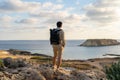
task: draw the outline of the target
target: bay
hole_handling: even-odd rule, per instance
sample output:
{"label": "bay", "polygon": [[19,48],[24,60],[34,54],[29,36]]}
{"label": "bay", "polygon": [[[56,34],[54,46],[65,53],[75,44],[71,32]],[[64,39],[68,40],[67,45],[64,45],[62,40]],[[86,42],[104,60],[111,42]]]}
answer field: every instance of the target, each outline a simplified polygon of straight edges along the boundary
{"label": "bay", "polygon": [[[67,39],[66,44],[63,54],[63,59],[83,59],[98,58],[105,57],[102,55],[107,54],[120,54],[120,45],[109,46],[95,47],[88,47],[78,46],[86,40],[68,40]],[[0,50],[16,49],[21,50],[29,51],[33,53],[37,53],[50,55],[53,56],[52,46],[50,45],[49,40],[3,40],[1,41],[0,42]]]}

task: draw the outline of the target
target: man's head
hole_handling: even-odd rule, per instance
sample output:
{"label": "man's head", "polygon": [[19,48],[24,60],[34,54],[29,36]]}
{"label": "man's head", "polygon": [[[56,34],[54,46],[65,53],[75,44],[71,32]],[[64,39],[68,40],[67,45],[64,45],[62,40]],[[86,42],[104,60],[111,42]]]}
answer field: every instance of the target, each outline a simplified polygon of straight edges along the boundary
{"label": "man's head", "polygon": [[62,26],[62,22],[60,21],[58,21],[57,24],[56,24],[58,28],[61,28]]}

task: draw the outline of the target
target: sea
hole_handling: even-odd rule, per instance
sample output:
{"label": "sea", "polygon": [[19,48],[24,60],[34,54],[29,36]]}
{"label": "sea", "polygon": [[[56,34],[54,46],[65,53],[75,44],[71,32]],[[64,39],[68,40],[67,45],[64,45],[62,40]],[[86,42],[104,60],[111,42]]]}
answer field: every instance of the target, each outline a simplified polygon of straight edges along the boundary
{"label": "sea", "polygon": [[[68,40],[67,39],[66,44],[63,54],[63,59],[67,59],[66,60],[70,59],[74,60],[72,59],[77,60],[84,60],[94,58],[111,57],[109,56],[104,56],[102,55],[109,54],[120,54],[120,45],[109,46],[95,47],[88,47],[78,46],[81,44],[86,40]],[[33,53],[45,54],[48,55],[53,56],[53,52],[52,47],[50,44],[49,40],[1,40],[0,43],[0,50],[4,50],[15,49],[29,51]]]}

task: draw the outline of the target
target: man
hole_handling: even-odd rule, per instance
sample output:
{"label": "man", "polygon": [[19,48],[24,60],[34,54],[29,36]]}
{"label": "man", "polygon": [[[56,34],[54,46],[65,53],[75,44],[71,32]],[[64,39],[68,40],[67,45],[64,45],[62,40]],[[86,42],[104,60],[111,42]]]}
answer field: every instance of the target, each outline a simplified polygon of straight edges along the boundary
{"label": "man", "polygon": [[56,69],[56,68],[59,69],[61,64],[62,64],[62,56],[63,50],[65,46],[65,44],[64,31],[60,28],[62,28],[62,22],[60,21],[58,21],[56,25],[57,25],[57,28],[52,30],[55,32],[56,32],[57,35],[53,35],[53,37],[51,39],[51,44],[53,48],[54,55],[53,60],[53,68]]}

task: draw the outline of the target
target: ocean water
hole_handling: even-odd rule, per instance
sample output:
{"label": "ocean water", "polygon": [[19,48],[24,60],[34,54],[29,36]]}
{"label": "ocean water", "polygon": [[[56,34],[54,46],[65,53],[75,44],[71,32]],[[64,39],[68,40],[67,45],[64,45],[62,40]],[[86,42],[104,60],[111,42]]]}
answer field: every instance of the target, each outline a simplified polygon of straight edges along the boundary
{"label": "ocean water", "polygon": [[[84,40],[68,40],[67,39],[66,44],[63,54],[63,59],[87,59],[94,58],[98,58],[105,57],[102,55],[107,54],[120,54],[120,45],[111,46],[95,47],[87,47],[77,46],[84,42]],[[10,40],[6,41],[0,41],[0,50],[16,49],[29,51],[33,53],[36,53],[45,54],[53,56],[52,46],[50,44],[48,40]]]}

